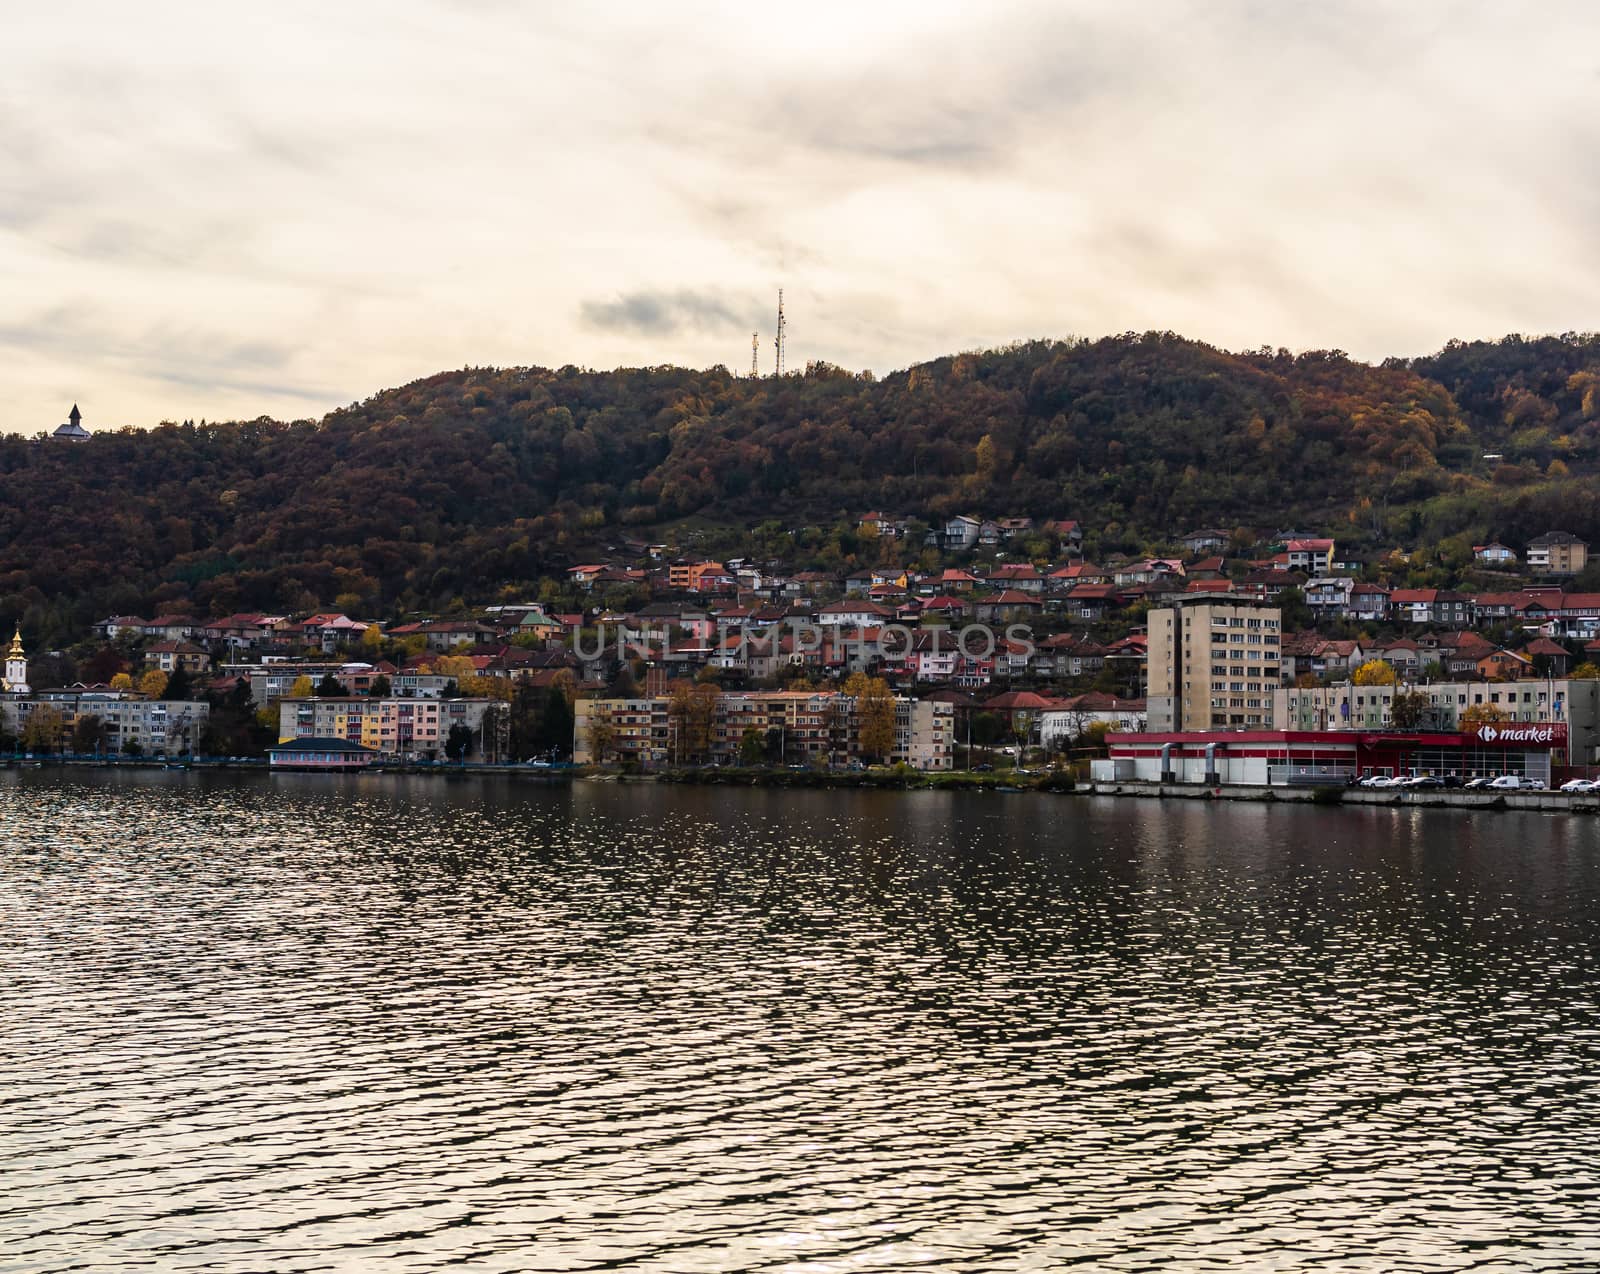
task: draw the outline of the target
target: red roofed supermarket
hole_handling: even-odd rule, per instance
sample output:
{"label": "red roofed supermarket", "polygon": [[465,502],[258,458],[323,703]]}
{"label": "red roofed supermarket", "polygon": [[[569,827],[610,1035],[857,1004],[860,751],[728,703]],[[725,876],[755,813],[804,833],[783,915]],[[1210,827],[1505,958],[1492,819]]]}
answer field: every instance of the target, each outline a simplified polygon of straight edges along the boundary
{"label": "red roofed supermarket", "polygon": [[1370,775],[1495,776],[1509,774],[1550,783],[1553,766],[1562,765],[1567,745],[1566,723],[1484,723],[1455,732],[1266,731],[1159,733],[1113,733],[1106,736],[1109,757],[1091,763],[1095,781],[1130,781],[1252,786],[1342,783]]}

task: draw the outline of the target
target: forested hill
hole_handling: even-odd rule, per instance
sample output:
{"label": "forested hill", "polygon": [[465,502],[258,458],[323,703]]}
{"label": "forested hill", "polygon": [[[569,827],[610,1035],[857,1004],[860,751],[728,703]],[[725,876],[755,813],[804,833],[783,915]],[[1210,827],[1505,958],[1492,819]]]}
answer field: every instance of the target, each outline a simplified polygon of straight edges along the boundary
{"label": "forested hill", "polygon": [[[1423,546],[1492,535],[1515,542],[1556,526],[1600,540],[1600,336],[1453,343],[1434,357],[1369,366],[1336,353],[1224,352],[1168,333],[1078,342],[1039,342],[939,359],[878,380],[821,364],[781,381],[667,367],[623,370],[463,369],[386,391],[316,422],[255,421],[100,433],[84,445],[10,437],[0,440],[0,623],[28,613],[31,628],[52,633],[110,612],[181,608],[201,613],[345,603],[373,614],[495,596],[625,537],[662,538],[669,523],[830,527],[870,508],[928,519],[955,512],[1080,518],[1099,552],[1148,549],[1198,526],[1302,526],[1377,545]],[[858,548],[848,534],[826,536],[814,553],[844,563]]]}

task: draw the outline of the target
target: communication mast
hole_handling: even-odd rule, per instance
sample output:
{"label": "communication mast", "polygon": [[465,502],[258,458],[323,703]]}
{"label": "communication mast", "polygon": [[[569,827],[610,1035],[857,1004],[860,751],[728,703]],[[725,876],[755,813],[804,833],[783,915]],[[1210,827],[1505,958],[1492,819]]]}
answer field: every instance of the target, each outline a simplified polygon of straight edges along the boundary
{"label": "communication mast", "polygon": [[784,374],[786,324],[783,305],[783,292],[780,287],[778,295],[777,325],[775,342],[776,358],[775,375],[781,378]]}
{"label": "communication mast", "polygon": [[750,375],[752,379],[758,377],[759,332],[752,332],[752,359]]}

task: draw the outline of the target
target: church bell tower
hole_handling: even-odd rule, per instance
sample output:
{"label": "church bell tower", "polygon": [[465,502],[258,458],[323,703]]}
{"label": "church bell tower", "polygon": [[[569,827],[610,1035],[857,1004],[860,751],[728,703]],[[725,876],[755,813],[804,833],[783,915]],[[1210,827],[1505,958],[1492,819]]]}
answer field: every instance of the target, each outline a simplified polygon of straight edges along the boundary
{"label": "church bell tower", "polygon": [[27,681],[27,659],[18,627],[15,633],[6,657],[3,687],[4,692],[27,694],[30,688]]}

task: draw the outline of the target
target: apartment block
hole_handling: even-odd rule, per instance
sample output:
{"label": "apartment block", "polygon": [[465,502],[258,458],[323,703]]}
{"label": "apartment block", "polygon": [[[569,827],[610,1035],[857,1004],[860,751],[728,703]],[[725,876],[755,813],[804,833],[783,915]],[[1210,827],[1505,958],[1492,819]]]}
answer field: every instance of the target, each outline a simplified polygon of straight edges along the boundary
{"label": "apartment block", "polygon": [[469,759],[493,763],[506,759],[509,728],[509,705],[497,700],[474,698],[437,699],[353,696],[280,699],[279,706],[279,742],[302,738],[332,738],[360,744],[386,756],[410,759],[437,759],[443,756],[452,727],[460,724],[473,732],[473,743],[468,753]]}
{"label": "apartment block", "polygon": [[1526,558],[1528,569],[1535,574],[1560,575],[1574,575],[1580,573],[1587,564],[1587,543],[1569,532],[1555,531],[1528,541]]}
{"label": "apartment block", "polygon": [[60,716],[63,746],[68,742],[79,719],[98,717],[105,727],[105,753],[138,753],[146,755],[174,755],[195,750],[209,717],[210,708],[207,702],[150,700],[116,691],[49,690],[24,697],[8,696],[0,700],[0,717],[9,733],[20,736],[31,714],[45,707]]}
{"label": "apartment block", "polygon": [[1413,729],[1453,732],[1462,728],[1462,717],[1473,707],[1496,709],[1510,723],[1566,724],[1568,764],[1591,764],[1600,759],[1600,680],[1548,680],[1445,682],[1413,686],[1356,686],[1348,683],[1324,687],[1282,688],[1275,694],[1275,717],[1278,728],[1293,731],[1393,731],[1392,704],[1397,690],[1420,693],[1428,698],[1428,706]]}
{"label": "apartment block", "polygon": [[1273,698],[1279,683],[1281,648],[1281,609],[1274,604],[1227,594],[1196,593],[1147,612],[1147,706],[1150,731],[1163,732],[1272,728]]}
{"label": "apartment block", "polygon": [[[709,759],[722,763],[736,762],[744,740],[752,730],[787,763],[839,765],[864,760],[859,738],[860,723],[854,698],[835,692],[778,691],[761,693],[717,695],[709,727]],[[575,705],[574,760],[581,765],[595,762],[595,722],[600,719],[611,734],[607,759],[635,762],[645,766],[667,765],[681,758],[681,723],[674,719],[667,697],[630,699],[579,699]],[[895,698],[895,740],[888,760],[924,770],[952,769],[955,736],[954,707],[949,703]]]}

